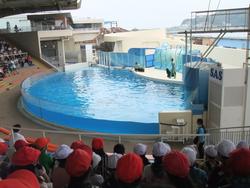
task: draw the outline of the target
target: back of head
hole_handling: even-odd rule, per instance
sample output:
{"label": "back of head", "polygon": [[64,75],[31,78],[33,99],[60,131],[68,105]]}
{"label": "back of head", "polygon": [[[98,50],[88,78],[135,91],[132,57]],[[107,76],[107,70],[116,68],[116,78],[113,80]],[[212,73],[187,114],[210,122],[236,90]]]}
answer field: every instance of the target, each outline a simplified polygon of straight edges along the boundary
{"label": "back of head", "polygon": [[94,152],[98,154],[102,152],[100,151],[103,151],[104,147],[104,140],[101,138],[94,138],[92,141],[92,148]]}
{"label": "back of head", "polygon": [[20,124],[16,124],[14,125],[13,126],[13,132],[16,133],[20,131],[19,129],[14,129],[17,128],[21,128],[21,125]]}
{"label": "back of head", "polygon": [[40,188],[39,182],[38,181],[35,175],[31,172],[27,170],[17,170],[8,176],[6,180],[0,181],[0,187],[3,188]]}
{"label": "back of head", "polygon": [[240,148],[230,153],[230,159],[229,157],[231,168],[232,166],[232,171],[234,176],[249,177],[250,175],[250,150],[245,148]]}
{"label": "back of head", "polygon": [[40,155],[42,153],[38,150],[28,146],[25,146],[21,148],[14,153],[12,159],[12,164],[16,165],[17,166],[22,166],[33,165],[37,163]]}
{"label": "back of head", "polygon": [[237,149],[242,148],[249,149],[249,146],[246,141],[243,140],[239,142],[236,147]]}
{"label": "back of head", "polygon": [[8,145],[6,143],[2,142],[0,142],[0,156],[5,155],[6,154],[8,149]]}
{"label": "back of head", "polygon": [[184,178],[188,176],[189,174],[189,170],[190,170],[189,166],[189,162],[187,156],[182,153],[178,151],[172,150],[174,151],[172,151],[166,155],[165,156],[163,159],[163,164],[164,168],[167,173],[177,177]]}
{"label": "back of head", "polygon": [[80,177],[85,175],[89,170],[91,166],[92,156],[93,155],[89,156],[91,155],[85,151],[81,149],[76,149],[71,153],[67,159],[66,164],[66,170],[70,176],[75,177]]}
{"label": "back of head", "polygon": [[197,153],[191,148],[189,147],[185,147],[182,149],[182,153],[184,153],[187,157],[189,161],[190,166],[193,166],[195,164],[196,158]]}
{"label": "back of head", "polygon": [[203,121],[200,117],[198,120],[197,118],[197,125],[198,125],[202,126],[203,125]]}
{"label": "back of head", "polygon": [[217,151],[215,146],[213,145],[209,145],[205,147],[205,155],[210,158],[216,158],[217,156]]}
{"label": "back of head", "polygon": [[129,153],[121,157],[118,161],[116,171],[116,176],[120,182],[127,184],[131,184],[139,180],[140,180],[141,177],[143,172],[143,163],[141,158],[137,155],[133,153]]}
{"label": "back of head", "polygon": [[43,137],[39,137],[41,138],[37,138],[34,143],[34,144],[36,147],[38,149],[43,150],[41,149],[46,149],[48,144],[49,144],[49,138]]}
{"label": "back of head", "polygon": [[139,143],[135,145],[134,148],[134,153],[136,153],[138,155],[142,156],[146,154],[147,150],[147,146],[145,144]]}
{"label": "back of head", "polygon": [[67,158],[73,151],[73,149],[72,149],[67,145],[63,144],[61,145],[60,145],[56,151],[53,156],[55,159],[62,160]]}
{"label": "back of head", "polygon": [[113,152],[119,154],[124,155],[125,153],[125,148],[123,144],[116,144],[114,147]]}
{"label": "back of head", "polygon": [[171,152],[171,148],[168,144],[161,142],[156,142],[158,143],[154,143],[152,153],[154,157],[162,157],[166,155],[167,153]]}
{"label": "back of head", "polygon": [[236,147],[234,143],[232,141],[228,140],[224,139],[226,140],[223,140],[219,143],[217,147],[217,151],[219,156],[226,159],[227,158],[229,158],[229,154],[234,150],[236,149]]}

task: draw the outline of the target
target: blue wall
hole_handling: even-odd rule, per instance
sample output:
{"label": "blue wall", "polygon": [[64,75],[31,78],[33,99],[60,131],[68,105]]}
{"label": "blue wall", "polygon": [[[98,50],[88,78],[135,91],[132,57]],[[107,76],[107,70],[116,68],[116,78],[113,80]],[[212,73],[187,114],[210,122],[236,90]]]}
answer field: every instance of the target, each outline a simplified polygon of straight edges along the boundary
{"label": "blue wall", "polygon": [[37,106],[32,103],[28,99],[23,96],[22,98],[22,102],[25,109],[37,117],[54,124],[70,128],[81,129],[79,130],[94,132],[98,132],[114,134],[159,134],[159,124],[155,123],[145,123],[135,122],[117,121],[97,119],[86,118],[74,116],[72,116],[65,114],[52,111],[45,109],[42,105],[38,106]]}

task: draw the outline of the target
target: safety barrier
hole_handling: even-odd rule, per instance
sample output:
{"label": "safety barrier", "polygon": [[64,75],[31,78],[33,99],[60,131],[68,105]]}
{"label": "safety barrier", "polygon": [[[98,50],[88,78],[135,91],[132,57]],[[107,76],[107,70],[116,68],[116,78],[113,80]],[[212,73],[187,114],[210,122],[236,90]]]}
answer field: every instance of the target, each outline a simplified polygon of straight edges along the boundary
{"label": "safety barrier", "polygon": [[[56,138],[62,138],[60,139],[54,139],[54,141],[50,148],[52,150],[56,150],[56,144],[61,144],[65,143],[64,140],[67,140],[68,142],[72,142],[75,140],[83,140],[90,139],[96,137],[102,137],[105,141],[119,143],[133,143],[133,144],[141,142],[144,143],[153,143],[159,141],[167,142],[169,143],[173,142],[175,143],[179,141],[186,145],[192,144],[193,139],[197,136],[205,136],[205,145],[209,145],[212,144],[216,145],[223,139],[228,139],[237,144],[239,141],[244,140],[250,145],[250,126],[248,127],[237,127],[212,129],[208,129],[208,133],[202,135],[194,134],[150,134],[152,135],[144,134],[140,134],[136,135],[130,134],[110,134],[106,133],[86,132],[77,131],[59,130],[40,129],[22,128],[14,128],[16,129],[20,129],[25,136],[29,138],[40,137],[49,137],[52,141],[54,136]],[[12,127],[1,127],[0,132],[8,136],[11,133]]]}

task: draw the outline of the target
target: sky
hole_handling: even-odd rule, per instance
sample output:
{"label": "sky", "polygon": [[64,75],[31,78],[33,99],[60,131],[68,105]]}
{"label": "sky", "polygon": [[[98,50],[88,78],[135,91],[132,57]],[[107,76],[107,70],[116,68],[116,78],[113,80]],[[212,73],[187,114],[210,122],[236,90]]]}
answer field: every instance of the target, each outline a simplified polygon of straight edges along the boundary
{"label": "sky", "polygon": [[[208,10],[209,0],[82,0],[82,4],[80,9],[71,11],[74,18],[84,18],[88,17],[95,18],[102,18],[106,21],[118,21],[118,26],[128,29],[132,29],[135,28],[139,29],[162,28],[176,26],[180,25],[183,19],[190,17],[192,11],[203,10]],[[211,0],[210,9],[216,9],[218,4],[220,9],[229,8],[237,8],[248,7],[250,3],[250,0]]]}

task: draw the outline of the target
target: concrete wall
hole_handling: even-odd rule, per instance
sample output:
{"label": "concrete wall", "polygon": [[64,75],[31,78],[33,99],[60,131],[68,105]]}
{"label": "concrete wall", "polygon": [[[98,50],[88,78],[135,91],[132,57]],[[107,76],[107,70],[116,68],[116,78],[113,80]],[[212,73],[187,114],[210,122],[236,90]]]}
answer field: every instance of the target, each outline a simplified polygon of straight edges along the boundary
{"label": "concrete wall", "polygon": [[74,60],[78,62],[81,62],[81,56],[80,45],[79,43],[75,43],[73,37],[70,37],[69,40],[66,40],[64,41],[65,53],[66,62],[69,62]]}
{"label": "concrete wall", "polygon": [[[185,134],[192,133],[192,114],[191,110],[187,110],[185,111],[172,111],[160,112],[159,114],[160,132],[162,134],[166,134],[167,132],[176,134],[179,133],[183,133]],[[186,126],[182,127],[179,128],[179,132],[178,133],[178,129],[173,129],[172,126],[166,125],[163,124],[176,124],[176,120],[177,118],[180,119],[185,119],[183,120],[187,123]]]}
{"label": "concrete wall", "polygon": [[[244,69],[240,68],[222,68],[218,67],[213,69],[213,73],[214,74],[210,73],[209,82],[209,95],[208,102],[209,100],[208,109],[208,122],[209,128],[225,128],[232,127],[243,126],[244,106],[245,85],[244,84]],[[219,72],[221,72],[221,78],[215,75],[219,75]]]}
{"label": "concrete wall", "polygon": [[86,41],[95,40],[96,36],[97,38],[98,33],[84,33],[76,34],[74,33],[73,37],[75,42],[81,42]]}
{"label": "concrete wall", "polygon": [[[226,48],[220,47],[215,47],[208,57],[212,58],[221,63],[224,64],[240,67],[242,67],[244,62],[245,62],[245,54],[246,54],[245,50],[241,49]],[[202,51],[200,52],[204,52],[209,46],[197,45],[193,45],[193,49],[197,49]]]}
{"label": "concrete wall", "polygon": [[38,35],[41,41],[42,40],[54,40],[58,39],[62,37],[67,37],[72,36],[72,30],[49,30],[47,31],[38,31]]}
{"label": "concrete wall", "polygon": [[127,52],[131,48],[148,48],[152,47],[153,48],[160,47],[160,46],[166,37],[166,30],[164,29],[154,29],[150,30],[137,31],[129,32],[115,33],[109,34],[104,36],[104,41],[107,42],[115,42],[120,46],[115,46],[116,52]]}
{"label": "concrete wall", "polygon": [[19,33],[11,33],[1,34],[1,36],[2,36],[11,42],[19,48],[23,49],[22,50],[27,52],[33,56],[37,58],[40,58],[40,44],[37,32],[21,32]]}

